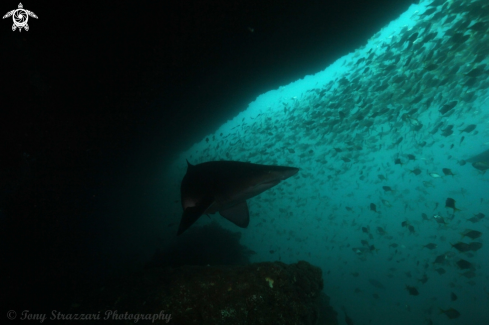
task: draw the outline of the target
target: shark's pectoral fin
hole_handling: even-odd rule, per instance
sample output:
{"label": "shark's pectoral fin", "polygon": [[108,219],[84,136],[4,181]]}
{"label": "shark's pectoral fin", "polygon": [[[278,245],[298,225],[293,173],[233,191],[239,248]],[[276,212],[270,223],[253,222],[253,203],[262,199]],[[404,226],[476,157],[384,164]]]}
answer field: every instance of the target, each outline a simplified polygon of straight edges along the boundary
{"label": "shark's pectoral fin", "polygon": [[240,227],[245,228],[248,226],[249,222],[249,212],[248,207],[246,201],[237,204],[229,208],[222,210],[219,211],[220,215],[227,219],[235,224]]}
{"label": "shark's pectoral fin", "polygon": [[196,206],[191,207],[187,207],[184,211],[179,227],[177,234],[178,235],[179,235],[189,228],[208,208],[214,201],[214,200],[210,198],[205,200],[200,204]]}

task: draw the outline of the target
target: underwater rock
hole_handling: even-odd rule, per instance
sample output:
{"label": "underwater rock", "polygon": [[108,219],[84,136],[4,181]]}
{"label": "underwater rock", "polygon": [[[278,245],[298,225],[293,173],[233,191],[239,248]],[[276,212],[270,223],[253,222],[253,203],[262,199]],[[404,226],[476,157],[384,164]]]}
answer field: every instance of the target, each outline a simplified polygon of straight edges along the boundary
{"label": "underwater rock", "polygon": [[[147,269],[140,273],[117,280],[114,285],[108,285],[87,300],[86,304],[80,303],[73,312],[89,312],[89,310],[118,310],[119,314],[161,314],[172,315],[169,323],[182,324],[294,324],[337,324],[336,313],[328,303],[329,298],[321,293],[323,283],[321,269],[301,260],[300,262],[288,265],[280,262],[269,262],[252,264],[244,266],[184,266],[173,268],[155,268]],[[117,324],[134,323],[134,319],[125,321],[118,320]]]}

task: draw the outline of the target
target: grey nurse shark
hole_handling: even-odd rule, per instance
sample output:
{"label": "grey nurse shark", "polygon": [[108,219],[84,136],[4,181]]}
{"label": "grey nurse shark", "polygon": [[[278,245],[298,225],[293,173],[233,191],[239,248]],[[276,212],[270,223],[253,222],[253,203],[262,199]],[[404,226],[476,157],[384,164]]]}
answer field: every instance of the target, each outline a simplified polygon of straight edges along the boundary
{"label": "grey nurse shark", "polygon": [[203,214],[212,214],[218,212],[225,218],[242,228],[246,228],[249,223],[249,212],[246,200],[251,198],[275,186],[284,180],[296,174],[300,169],[292,167],[265,165],[234,161],[214,161],[193,165],[187,161],[187,172],[181,183],[181,202],[184,210],[177,235],[181,234],[186,230]]}

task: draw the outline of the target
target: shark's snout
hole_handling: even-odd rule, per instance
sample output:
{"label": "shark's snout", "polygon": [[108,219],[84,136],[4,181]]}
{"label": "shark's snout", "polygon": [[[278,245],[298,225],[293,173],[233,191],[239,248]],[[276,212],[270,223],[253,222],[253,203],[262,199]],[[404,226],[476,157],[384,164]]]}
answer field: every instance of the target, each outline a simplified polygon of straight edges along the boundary
{"label": "shark's snout", "polygon": [[300,168],[290,167],[286,167],[287,170],[284,173],[284,179],[286,179],[298,173],[299,169]]}

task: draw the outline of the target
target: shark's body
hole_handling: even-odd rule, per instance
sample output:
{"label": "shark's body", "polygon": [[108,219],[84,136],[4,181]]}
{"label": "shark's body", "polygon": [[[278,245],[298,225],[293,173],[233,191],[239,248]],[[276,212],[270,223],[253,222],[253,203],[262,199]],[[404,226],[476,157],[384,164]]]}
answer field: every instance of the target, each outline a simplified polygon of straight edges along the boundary
{"label": "shark's body", "polygon": [[178,236],[187,229],[203,214],[212,214],[218,212],[224,217],[239,226],[244,228],[248,226],[249,216],[246,200],[253,197],[278,184],[282,181],[296,174],[299,169],[294,167],[274,166],[256,164],[233,161],[215,161],[192,165],[187,160],[188,168],[181,184],[181,202],[184,210],[178,232]]}

